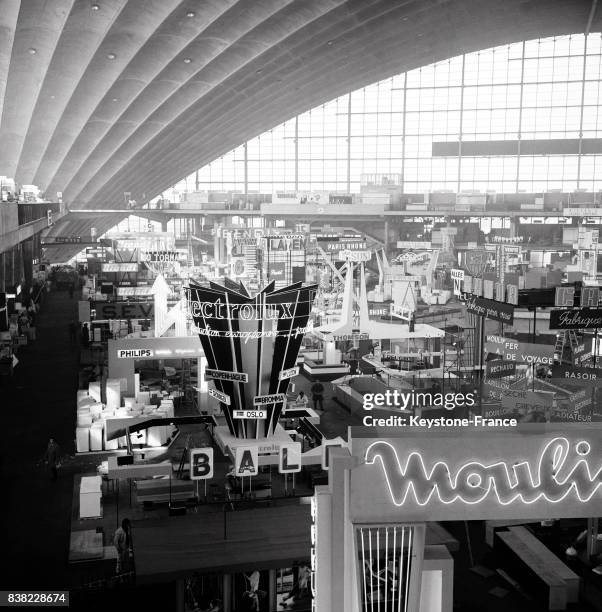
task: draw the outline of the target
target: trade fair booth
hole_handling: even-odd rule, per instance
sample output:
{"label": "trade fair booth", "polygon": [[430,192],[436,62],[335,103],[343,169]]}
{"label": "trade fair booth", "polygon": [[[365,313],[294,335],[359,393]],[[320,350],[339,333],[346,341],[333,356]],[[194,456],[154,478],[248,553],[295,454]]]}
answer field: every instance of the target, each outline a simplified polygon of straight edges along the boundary
{"label": "trade fair booth", "polygon": [[[312,512],[312,567],[316,611],[363,612],[376,609],[433,612],[452,611],[453,602],[452,582],[453,562],[444,548],[425,545],[425,530],[432,521],[476,520],[503,521],[509,526],[549,518],[597,517],[589,523],[594,526],[600,513],[602,490],[601,475],[602,426],[526,424],[515,427],[453,427],[435,430],[417,427],[389,428],[350,428],[349,448],[330,450],[328,486],[316,487]],[[514,527],[497,533],[496,543],[518,559],[515,569],[525,562],[536,578],[548,584],[548,610],[564,610],[568,602],[575,601],[577,576],[527,531]],[[595,526],[588,535],[588,553],[599,544]]]}

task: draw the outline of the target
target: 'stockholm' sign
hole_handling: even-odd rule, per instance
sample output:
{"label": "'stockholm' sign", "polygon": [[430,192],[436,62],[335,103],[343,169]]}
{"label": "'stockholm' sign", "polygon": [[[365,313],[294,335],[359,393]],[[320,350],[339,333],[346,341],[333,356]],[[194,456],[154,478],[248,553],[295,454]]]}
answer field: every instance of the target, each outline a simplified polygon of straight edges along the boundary
{"label": "'stockholm' sign", "polygon": [[208,387],[208,392],[210,396],[211,396],[220,402],[226,405],[230,405],[231,403],[230,397],[226,394],[219,391],[211,387]]}
{"label": "'stockholm' sign", "polygon": [[440,432],[426,431],[395,435],[391,429],[379,430],[381,437],[352,437],[352,452],[358,463],[351,471],[350,512],[352,521],[384,523],[394,521],[485,520],[489,519],[559,517],[584,517],[598,514],[602,501],[602,428],[563,423],[562,427],[525,425],[521,429],[488,431],[459,428]]}
{"label": "'stockholm' sign", "polygon": [[550,313],[550,329],[589,329],[602,328],[602,309],[584,308],[579,309],[565,310],[552,310]]}
{"label": "'stockholm' sign", "polygon": [[507,324],[512,324],[514,315],[514,307],[510,304],[499,302],[492,300],[471,295],[466,296],[465,304],[468,312]]}

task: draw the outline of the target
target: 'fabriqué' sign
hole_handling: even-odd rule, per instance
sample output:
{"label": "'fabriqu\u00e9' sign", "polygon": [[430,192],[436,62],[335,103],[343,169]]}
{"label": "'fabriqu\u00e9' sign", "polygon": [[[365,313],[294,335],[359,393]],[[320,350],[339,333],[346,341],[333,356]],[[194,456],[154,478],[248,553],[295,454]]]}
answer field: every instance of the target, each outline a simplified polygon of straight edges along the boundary
{"label": "'fabriqu\u00e9' sign", "polygon": [[591,430],[578,426],[576,430],[565,424],[565,430],[554,431],[549,425],[545,433],[525,433],[514,430],[492,432],[454,429],[440,434],[415,432],[413,437],[353,438],[352,452],[362,463],[351,472],[351,512],[355,521],[421,520],[428,521],[469,519],[476,520],[510,518],[583,517],[598,513],[602,503],[602,428]]}

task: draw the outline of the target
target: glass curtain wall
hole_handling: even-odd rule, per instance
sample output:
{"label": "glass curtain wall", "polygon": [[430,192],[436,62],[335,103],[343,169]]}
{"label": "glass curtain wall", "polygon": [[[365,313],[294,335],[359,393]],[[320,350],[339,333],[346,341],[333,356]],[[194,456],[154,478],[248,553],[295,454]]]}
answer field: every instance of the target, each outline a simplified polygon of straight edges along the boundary
{"label": "glass curtain wall", "polygon": [[355,91],[303,113],[253,139],[207,165],[175,187],[182,191],[231,191],[263,193],[306,191],[359,192],[363,175],[386,174],[402,186],[404,193],[419,193],[433,190],[519,192],[595,190],[602,189],[602,114],[601,33],[530,40],[463,55],[403,73]]}

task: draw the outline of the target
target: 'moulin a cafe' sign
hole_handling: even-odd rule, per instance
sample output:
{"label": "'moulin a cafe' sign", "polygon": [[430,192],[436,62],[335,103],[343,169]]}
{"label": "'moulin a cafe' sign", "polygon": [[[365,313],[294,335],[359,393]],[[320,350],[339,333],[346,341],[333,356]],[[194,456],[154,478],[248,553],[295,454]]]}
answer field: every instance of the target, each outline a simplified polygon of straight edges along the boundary
{"label": "'moulin a cafe' sign", "polygon": [[561,425],[547,424],[526,424],[510,429],[497,428],[493,430],[454,428],[441,431],[425,430],[400,431],[392,428],[379,429],[377,433],[353,428],[351,450],[358,463],[351,471],[350,514],[352,521],[383,524],[398,521],[481,520],[502,519],[540,519],[544,517],[586,517],[599,515],[602,504],[602,424],[582,425],[565,423]]}

